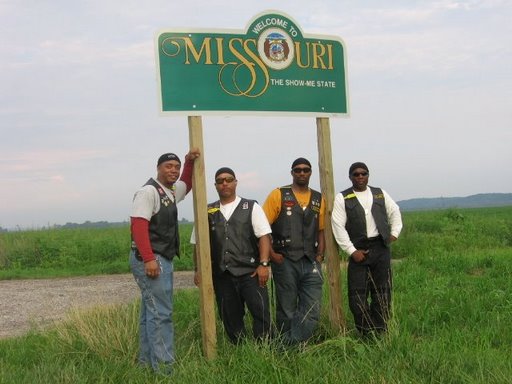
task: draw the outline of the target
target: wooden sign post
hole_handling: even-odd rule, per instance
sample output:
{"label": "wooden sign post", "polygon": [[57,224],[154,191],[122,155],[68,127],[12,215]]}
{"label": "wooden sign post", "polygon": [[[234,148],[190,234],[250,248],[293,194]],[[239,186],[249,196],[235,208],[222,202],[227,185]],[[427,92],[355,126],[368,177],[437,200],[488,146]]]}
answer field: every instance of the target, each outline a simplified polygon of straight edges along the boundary
{"label": "wooden sign post", "polygon": [[329,317],[332,327],[344,333],[346,328],[346,324],[342,309],[342,291],[340,283],[340,262],[337,247],[332,233],[331,220],[335,193],[334,188],[333,174],[332,153],[330,137],[330,127],[328,118],[317,118],[317,140],[319,160],[319,169],[321,189],[326,203],[324,237],[325,235],[325,251],[328,277],[329,297]]}
{"label": "wooden sign post", "polygon": [[200,294],[200,312],[202,328],[203,351],[207,359],[214,359],[216,356],[216,332],[214,302],[214,292],[213,288],[208,225],[206,189],[205,180],[204,151],[202,129],[202,121],[200,116],[188,116],[189,134],[189,142],[191,148],[199,148],[201,155],[194,163],[193,182],[193,197],[197,263],[197,267],[200,275],[200,282],[199,286]]}

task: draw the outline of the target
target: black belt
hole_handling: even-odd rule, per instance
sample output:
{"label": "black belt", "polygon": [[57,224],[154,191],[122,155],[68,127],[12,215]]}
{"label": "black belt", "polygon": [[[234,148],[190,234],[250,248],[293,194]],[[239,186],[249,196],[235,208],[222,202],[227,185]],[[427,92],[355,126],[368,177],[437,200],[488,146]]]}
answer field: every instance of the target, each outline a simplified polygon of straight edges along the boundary
{"label": "black belt", "polygon": [[[133,250],[135,254],[135,258],[139,261],[143,261],[143,259],[138,250],[135,246],[135,248],[132,247],[131,249]],[[170,261],[174,260],[172,259],[174,258],[170,258],[162,254],[157,254],[164,258]]]}
{"label": "black belt", "polygon": [[368,238],[363,239],[354,244],[355,245],[357,249],[364,249],[368,248],[372,246],[379,246],[384,244],[384,243],[381,236],[379,234],[379,236]]}

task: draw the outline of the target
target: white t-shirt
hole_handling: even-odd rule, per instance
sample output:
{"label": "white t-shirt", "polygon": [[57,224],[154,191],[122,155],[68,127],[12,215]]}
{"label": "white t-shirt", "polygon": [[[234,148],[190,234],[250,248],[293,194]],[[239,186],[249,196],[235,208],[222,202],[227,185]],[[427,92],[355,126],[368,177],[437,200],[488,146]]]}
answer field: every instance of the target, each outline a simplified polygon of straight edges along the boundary
{"label": "white t-shirt", "polygon": [[[131,217],[139,217],[150,221],[152,216],[156,214],[160,209],[160,195],[156,188],[152,185],[145,185],[135,193],[133,200]],[[164,186],[158,180],[154,180],[160,185],[167,195],[172,201],[177,203],[183,200],[186,194],[186,185],[183,181],[177,180],[173,186],[172,190]]]}
{"label": "white t-shirt", "polygon": [[[263,210],[259,204],[255,202],[253,208],[251,218],[254,235],[258,238],[271,233],[271,228],[269,223]],[[227,204],[220,204],[220,211],[227,221],[229,219],[233,212],[239,204],[241,200],[240,196],[236,196],[235,200]],[[191,236],[190,243],[195,245],[195,228],[194,226]]]}

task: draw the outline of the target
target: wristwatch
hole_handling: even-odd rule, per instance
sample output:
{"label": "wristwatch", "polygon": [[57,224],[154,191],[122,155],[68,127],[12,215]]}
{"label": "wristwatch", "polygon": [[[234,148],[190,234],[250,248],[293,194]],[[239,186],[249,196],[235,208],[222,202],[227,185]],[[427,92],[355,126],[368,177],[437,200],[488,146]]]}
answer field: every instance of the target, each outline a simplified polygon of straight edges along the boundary
{"label": "wristwatch", "polygon": [[270,266],[270,262],[268,261],[260,261],[259,264],[260,265],[265,267],[269,267]]}

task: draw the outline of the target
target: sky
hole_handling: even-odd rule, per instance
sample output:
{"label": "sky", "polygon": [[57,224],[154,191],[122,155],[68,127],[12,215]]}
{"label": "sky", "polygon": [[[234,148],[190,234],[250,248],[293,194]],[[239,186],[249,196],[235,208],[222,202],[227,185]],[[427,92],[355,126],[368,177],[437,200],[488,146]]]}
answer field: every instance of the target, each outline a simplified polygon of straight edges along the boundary
{"label": "sky", "polygon": [[[30,229],[89,221],[129,221],[133,193],[150,177],[156,176],[156,161],[163,152],[174,152],[183,158],[189,147],[187,116],[161,116],[159,108],[154,39],[158,31],[188,28],[244,30],[255,16],[267,10],[277,10],[291,17],[305,34],[336,36],[345,42],[350,115],[329,118],[335,191],[349,187],[348,170],[351,163],[363,160],[370,169],[370,184],[384,188],[396,201],[426,197],[454,197],[485,193],[511,193],[512,185],[512,0],[369,1],[317,0],[248,1],[202,0],[173,1],[93,0],[0,0],[0,227]],[[291,183],[290,168],[295,157],[307,157],[314,166],[310,186],[319,189],[316,117],[252,116],[203,116],[202,117],[205,168],[208,202],[217,199],[213,183],[215,170],[225,165],[234,169],[238,180],[238,195],[263,202],[273,188]],[[179,205],[179,218],[193,219],[192,195]]]}

